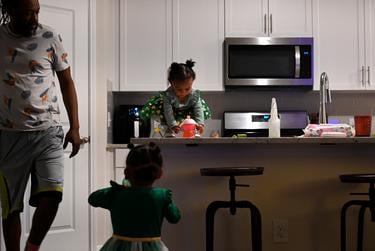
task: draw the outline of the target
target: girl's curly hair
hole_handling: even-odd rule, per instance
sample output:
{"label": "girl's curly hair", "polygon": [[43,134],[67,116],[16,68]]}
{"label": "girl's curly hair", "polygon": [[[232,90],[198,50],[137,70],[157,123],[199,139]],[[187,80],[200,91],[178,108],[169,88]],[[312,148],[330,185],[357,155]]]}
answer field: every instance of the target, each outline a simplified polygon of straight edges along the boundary
{"label": "girl's curly hair", "polygon": [[163,161],[160,149],[155,143],[151,142],[147,145],[141,145],[135,146],[132,144],[128,144],[128,148],[132,150],[128,154],[126,161],[127,168],[131,168],[133,171],[135,176],[134,176],[136,180],[141,181],[148,183],[153,182],[157,177],[159,172],[163,165]]}
{"label": "girl's curly hair", "polygon": [[171,84],[173,80],[185,80],[191,78],[194,80],[195,80],[196,75],[193,69],[195,62],[191,59],[190,59],[185,62],[187,63],[181,63],[173,62],[169,68],[168,73],[168,80]]}

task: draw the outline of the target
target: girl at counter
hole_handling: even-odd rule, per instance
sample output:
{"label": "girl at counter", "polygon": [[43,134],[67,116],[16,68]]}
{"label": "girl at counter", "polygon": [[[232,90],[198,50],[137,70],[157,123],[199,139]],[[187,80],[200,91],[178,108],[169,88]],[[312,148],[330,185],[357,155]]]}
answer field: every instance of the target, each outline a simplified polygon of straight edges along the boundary
{"label": "girl at counter", "polygon": [[161,240],[161,228],[164,217],[171,223],[177,223],[180,219],[180,212],[172,200],[172,193],[169,189],[153,187],[154,181],[162,176],[162,166],[163,162],[159,147],[152,142],[148,145],[141,145],[134,147],[131,143],[127,146],[132,149],[127,156],[125,172],[126,185],[121,185],[111,180],[111,187],[98,190],[94,192],[90,195],[88,200],[91,205],[95,207],[101,207],[109,210],[111,214],[112,225],[113,229],[113,235],[104,245],[100,250],[103,251],[168,251],[168,249]]}
{"label": "girl at counter", "polygon": [[168,73],[168,81],[170,85],[166,90],[151,98],[146,104],[141,111],[141,116],[143,119],[147,119],[153,116],[159,116],[162,123],[167,125],[171,137],[180,132],[180,124],[188,115],[197,122],[197,129],[201,135],[204,128],[204,121],[211,117],[211,112],[205,101],[201,98],[199,90],[192,88],[196,75],[193,69],[195,63],[191,59],[183,63],[179,63],[173,62],[169,68]]}

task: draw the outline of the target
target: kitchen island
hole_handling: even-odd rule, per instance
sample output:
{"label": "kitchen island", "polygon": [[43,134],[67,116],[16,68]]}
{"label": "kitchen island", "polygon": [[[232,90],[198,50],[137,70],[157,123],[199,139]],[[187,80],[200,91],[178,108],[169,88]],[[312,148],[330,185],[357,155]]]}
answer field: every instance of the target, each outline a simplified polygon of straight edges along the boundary
{"label": "kitchen island", "polygon": [[[368,187],[364,184],[344,184],[339,181],[339,175],[349,173],[364,173],[375,172],[375,138],[368,137],[360,138],[287,138],[203,138],[195,139],[167,138],[139,138],[130,140],[135,144],[143,144],[152,141],[160,146],[164,159],[164,176],[156,182],[157,186],[167,187],[171,189],[175,200],[182,212],[182,220],[176,225],[164,224],[162,238],[171,250],[191,251],[205,251],[205,209],[212,200],[229,200],[228,177],[205,177],[200,175],[200,168],[246,166],[264,166],[264,174],[259,176],[246,176],[236,177],[239,184],[249,184],[250,188],[238,187],[236,194],[237,200],[250,200],[261,210],[262,218],[263,250],[268,251],[276,250],[281,251],[299,250],[310,251],[326,251],[339,250],[339,223],[341,206],[347,201],[354,198],[367,198],[363,196],[350,196],[350,192],[368,192]],[[215,224],[215,251],[241,251],[250,250],[250,232],[248,211],[240,209],[234,217],[227,210],[220,210],[216,213]],[[287,220],[288,227],[286,242],[275,242],[273,226],[273,220]],[[365,226],[365,250],[375,250],[375,241],[370,235],[375,229],[366,219]],[[349,246],[353,246],[355,242],[354,228],[357,217],[353,210],[350,214]],[[112,145],[111,147],[126,147],[126,145]]]}
{"label": "kitchen island", "polygon": [[[282,137],[278,138],[256,137],[235,138],[231,137],[220,137],[218,138],[192,138],[188,139],[180,138],[132,138],[131,141],[134,144],[146,144],[152,141],[153,142],[159,145],[173,145],[177,144],[182,145],[214,144],[321,144],[319,145],[330,144],[375,144],[375,137],[357,137],[337,138],[333,138],[325,137],[327,138],[313,137]],[[107,149],[120,149],[127,148],[127,144],[107,144]]]}

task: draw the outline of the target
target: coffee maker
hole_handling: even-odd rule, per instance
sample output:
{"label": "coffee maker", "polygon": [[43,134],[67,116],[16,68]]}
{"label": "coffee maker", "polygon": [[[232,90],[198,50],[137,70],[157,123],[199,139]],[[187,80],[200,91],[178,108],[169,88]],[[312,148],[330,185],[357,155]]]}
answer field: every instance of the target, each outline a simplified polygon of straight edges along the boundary
{"label": "coffee maker", "polygon": [[113,144],[126,144],[130,142],[130,138],[149,137],[150,131],[150,120],[142,120],[140,117],[140,112],[143,106],[141,105],[120,105],[115,108],[114,116],[113,131]]}

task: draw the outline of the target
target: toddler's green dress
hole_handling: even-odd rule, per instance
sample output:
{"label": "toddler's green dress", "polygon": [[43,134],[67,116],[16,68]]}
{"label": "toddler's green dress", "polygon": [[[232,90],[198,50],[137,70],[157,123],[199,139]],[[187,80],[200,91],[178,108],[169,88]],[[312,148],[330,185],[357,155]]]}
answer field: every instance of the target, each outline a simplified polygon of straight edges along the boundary
{"label": "toddler's green dress", "polygon": [[[162,124],[166,124],[170,127],[177,125],[183,121],[188,116],[195,120],[198,124],[204,124],[204,121],[210,118],[212,114],[210,109],[204,99],[200,95],[200,91],[193,89],[191,93],[187,99],[184,103],[179,102],[178,98],[175,96],[171,87],[170,87],[165,91],[161,92],[154,96],[149,99],[141,110],[140,115],[142,119],[148,119],[154,116],[159,117]],[[166,104],[173,109],[170,111],[163,105]],[[201,114],[195,113],[196,109],[201,110]]]}
{"label": "toddler's green dress", "polygon": [[105,208],[110,211],[113,230],[113,235],[104,245],[100,250],[103,251],[168,251],[168,249],[160,239],[163,220],[165,217],[169,223],[177,223],[180,219],[180,211],[176,206],[172,199],[172,193],[170,189],[152,187],[146,188],[127,187],[111,181],[111,187],[98,190],[92,193],[89,197],[89,202],[92,206]]}

